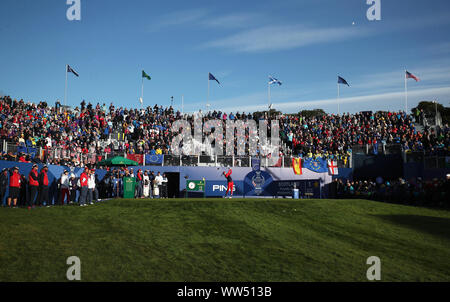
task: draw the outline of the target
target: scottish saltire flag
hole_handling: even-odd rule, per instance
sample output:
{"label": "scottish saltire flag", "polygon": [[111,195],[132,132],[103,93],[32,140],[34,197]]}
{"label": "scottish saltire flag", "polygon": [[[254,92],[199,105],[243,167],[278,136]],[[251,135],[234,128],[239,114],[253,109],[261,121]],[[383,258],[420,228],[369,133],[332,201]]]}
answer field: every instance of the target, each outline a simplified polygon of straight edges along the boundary
{"label": "scottish saltire flag", "polygon": [[293,170],[295,175],[302,175],[302,166],[301,164],[302,158],[292,158],[292,164]]}
{"label": "scottish saltire flag", "polygon": [[414,79],[416,82],[420,81],[420,79],[411,73],[407,71],[406,72],[406,77],[407,79],[410,78]]}
{"label": "scottish saltire flag", "polygon": [[339,76],[338,77],[338,84],[342,84],[346,85],[350,87],[350,86],[346,80]]}
{"label": "scottish saltire flag", "polygon": [[281,86],[282,84],[282,82],[275,78],[271,76],[269,76],[269,83],[270,85],[275,84],[277,84]]}
{"label": "scottish saltire flag", "polygon": [[79,74],[73,70],[70,66],[71,65],[67,65],[67,72],[71,72],[72,73],[76,76],[79,77]]}
{"label": "scottish saltire flag", "polygon": [[147,75],[143,69],[142,72],[142,78],[148,78],[146,79],[151,80],[151,78],[148,74]]}
{"label": "scottish saltire flag", "polygon": [[145,157],[145,164],[148,165],[162,165],[164,157],[163,155],[156,155],[146,154]]}
{"label": "scottish saltire flag", "polygon": [[210,73],[209,74],[209,80],[213,80],[217,82],[219,85],[220,83],[215,77],[215,76]]}
{"label": "scottish saltire flag", "polygon": [[319,157],[315,159],[313,158],[308,158],[304,159],[303,166],[303,168],[305,168],[317,173],[324,173],[328,172],[326,160],[323,159]]}
{"label": "scottish saltire flag", "polygon": [[337,175],[338,173],[338,169],[337,162],[332,160],[328,160],[328,171],[330,175]]}

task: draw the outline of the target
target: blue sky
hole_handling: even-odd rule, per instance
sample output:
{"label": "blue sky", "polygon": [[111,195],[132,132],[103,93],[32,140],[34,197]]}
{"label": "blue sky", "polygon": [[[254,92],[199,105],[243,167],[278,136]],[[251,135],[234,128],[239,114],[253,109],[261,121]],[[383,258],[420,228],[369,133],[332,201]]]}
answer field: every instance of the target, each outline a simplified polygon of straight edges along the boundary
{"label": "blue sky", "polygon": [[68,105],[77,105],[84,99],[93,103],[113,102],[116,106],[139,107],[142,68],[153,78],[145,82],[144,105],[160,104],[169,105],[172,95],[176,109],[181,108],[181,96],[184,95],[184,111],[205,110],[208,72],[213,73],[222,85],[210,81],[210,108],[235,112],[265,110],[268,102],[267,90],[268,74],[284,82],[282,86],[272,86],[271,99],[275,108],[287,112],[297,112],[303,109],[322,108],[331,113],[337,113],[337,74],[346,79],[351,87],[341,86],[340,112],[354,112],[366,110],[399,110],[404,108],[404,68],[421,78],[420,82],[408,81],[408,100],[410,109],[422,100],[437,100],[448,107],[450,100],[450,2],[446,0],[381,0],[381,21],[368,21],[366,17],[368,6],[365,0],[223,1],[81,0],[81,21],[68,21],[66,17],[68,6],[65,0],[1,0],[0,5],[0,93],[35,102],[44,100],[53,105],[56,99],[64,100],[65,64],[69,64],[81,75],[78,79],[69,73]]}

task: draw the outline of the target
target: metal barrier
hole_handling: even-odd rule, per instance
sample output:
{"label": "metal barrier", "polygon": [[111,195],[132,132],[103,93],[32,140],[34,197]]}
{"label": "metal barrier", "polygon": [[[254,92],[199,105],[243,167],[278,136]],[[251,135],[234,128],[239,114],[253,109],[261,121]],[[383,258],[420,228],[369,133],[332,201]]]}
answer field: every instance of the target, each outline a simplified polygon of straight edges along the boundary
{"label": "metal barrier", "polygon": [[[126,151],[116,150],[106,153],[96,153],[92,152],[88,153],[83,153],[79,147],[74,150],[55,147],[57,148],[34,148],[36,151],[36,158],[39,158],[41,162],[51,163],[52,162],[71,162],[75,164],[94,164],[101,160],[117,156],[127,157]],[[211,156],[207,155],[193,156],[186,156],[164,155],[162,163],[153,164],[146,162],[145,165],[180,166],[206,166],[229,167],[252,167],[252,156]],[[260,157],[260,167],[292,167],[292,156],[282,156],[277,160],[271,160],[270,157]],[[16,154],[18,148],[17,144],[2,142],[2,149]],[[349,167],[351,161],[350,159],[345,162],[342,160],[338,160],[338,167]]]}

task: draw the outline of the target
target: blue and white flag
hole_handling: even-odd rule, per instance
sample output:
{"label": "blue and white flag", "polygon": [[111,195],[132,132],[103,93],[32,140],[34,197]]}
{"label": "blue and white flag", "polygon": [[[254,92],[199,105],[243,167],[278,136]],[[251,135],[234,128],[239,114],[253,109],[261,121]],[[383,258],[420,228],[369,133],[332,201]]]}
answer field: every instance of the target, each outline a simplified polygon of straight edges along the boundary
{"label": "blue and white flag", "polygon": [[347,81],[343,78],[339,76],[338,77],[338,84],[342,84],[346,85],[350,87],[350,86]]}
{"label": "blue and white flag", "polygon": [[145,157],[145,161],[146,165],[162,165],[164,158],[164,157],[165,156],[161,155],[152,154],[154,155],[149,154],[146,154]]}
{"label": "blue and white flag", "polygon": [[210,72],[209,75],[209,80],[213,80],[217,82],[219,85],[220,83],[214,76],[214,74],[213,76]]}
{"label": "blue and white flag", "polygon": [[282,84],[282,82],[275,78],[271,76],[269,76],[269,82],[270,86],[272,84],[277,84],[281,86]]}
{"label": "blue and white flag", "polygon": [[70,65],[67,65],[67,72],[71,72],[72,73],[76,76],[79,77],[79,74],[70,67]]}

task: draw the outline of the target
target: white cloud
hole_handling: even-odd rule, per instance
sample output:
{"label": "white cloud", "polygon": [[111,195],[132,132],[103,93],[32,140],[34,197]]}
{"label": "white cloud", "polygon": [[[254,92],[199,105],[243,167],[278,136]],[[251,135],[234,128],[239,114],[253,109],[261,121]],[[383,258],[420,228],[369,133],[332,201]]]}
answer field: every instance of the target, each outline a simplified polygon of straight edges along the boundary
{"label": "white cloud", "polygon": [[228,28],[238,28],[247,27],[253,24],[257,23],[262,19],[261,15],[254,13],[234,13],[236,14],[222,15],[224,16],[211,17],[206,20],[202,22],[202,24],[209,27]]}
{"label": "white cloud", "polygon": [[199,8],[201,9],[194,9],[178,11],[166,14],[162,16],[152,25],[151,30],[159,30],[163,28],[188,24],[201,21],[206,18],[209,13],[209,11],[205,9]]}
{"label": "white cloud", "polygon": [[[345,111],[355,112],[360,110],[352,105],[359,104],[364,104],[364,110],[372,110],[374,111],[384,109],[395,110],[404,109],[404,103],[405,95],[403,90],[387,93],[375,94],[344,98],[340,98],[339,102],[342,109],[350,107],[344,105],[351,105],[352,110],[345,109]],[[226,112],[235,112],[236,110],[248,112],[267,110],[267,103],[260,100],[264,100],[263,94],[255,94],[224,100],[215,104],[227,104],[227,105],[216,108]],[[332,105],[331,111],[337,111],[337,98],[327,98],[329,99],[308,100],[304,100],[274,103],[274,108],[285,113],[297,112],[303,109],[322,108]],[[450,87],[439,87],[435,88],[408,90],[409,110],[420,101],[438,99],[439,102],[447,104],[450,99]],[[244,106],[241,104],[249,104]]]}
{"label": "white cloud", "polygon": [[207,48],[223,48],[238,52],[262,52],[282,50],[315,44],[339,41],[365,35],[367,34],[367,29],[347,27],[333,28],[310,28],[299,25],[277,25],[275,26],[266,26],[241,32],[222,39],[220,39],[205,43],[203,46]]}

